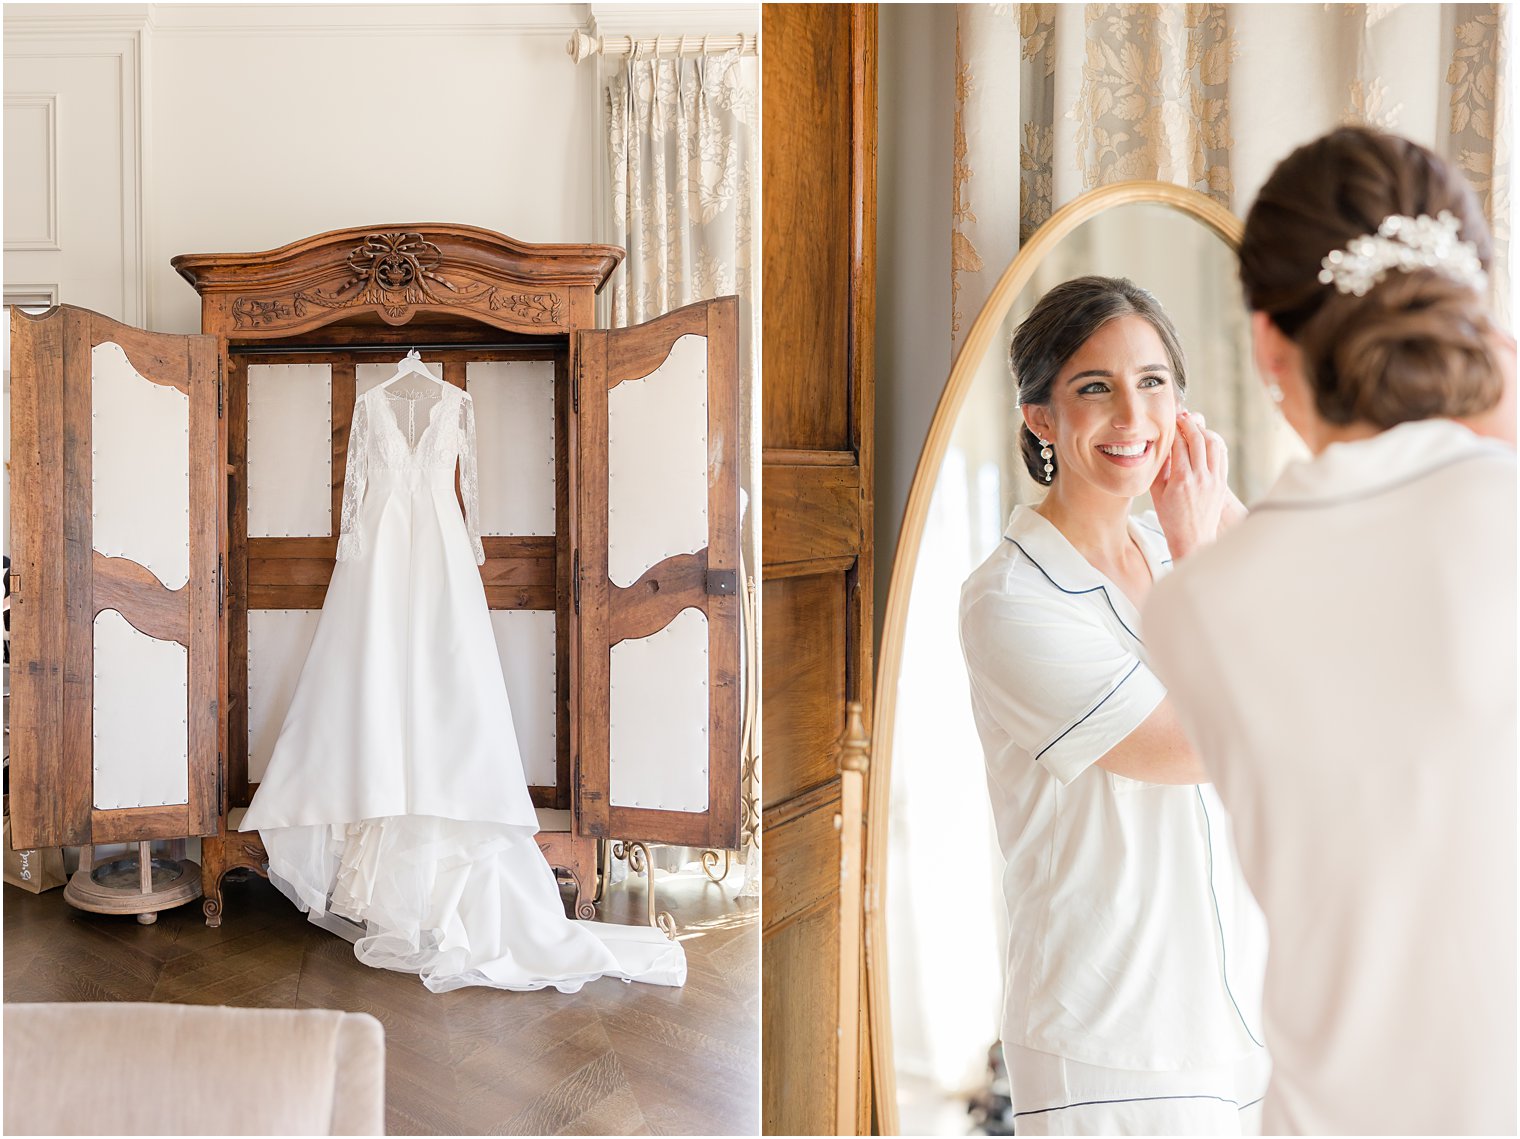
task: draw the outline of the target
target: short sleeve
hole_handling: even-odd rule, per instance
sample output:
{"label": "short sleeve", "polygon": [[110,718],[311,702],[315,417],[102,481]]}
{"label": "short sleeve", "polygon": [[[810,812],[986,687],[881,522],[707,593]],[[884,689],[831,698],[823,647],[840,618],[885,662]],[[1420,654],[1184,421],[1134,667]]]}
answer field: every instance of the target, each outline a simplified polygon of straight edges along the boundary
{"label": "short sleeve", "polygon": [[1063,784],[1069,783],[1139,726],[1167,696],[1164,687],[1137,654],[1110,629],[1081,611],[1078,603],[986,593],[962,610],[961,638],[971,683],[973,703],[1017,745]]}

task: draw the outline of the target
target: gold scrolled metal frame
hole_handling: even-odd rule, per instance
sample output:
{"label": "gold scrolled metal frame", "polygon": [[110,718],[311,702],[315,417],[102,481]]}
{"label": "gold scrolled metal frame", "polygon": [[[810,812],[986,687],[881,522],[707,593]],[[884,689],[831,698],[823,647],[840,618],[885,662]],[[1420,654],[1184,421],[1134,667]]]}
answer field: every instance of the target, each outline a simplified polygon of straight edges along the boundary
{"label": "gold scrolled metal frame", "polygon": [[888,816],[897,695],[910,597],[923,533],[938,474],[955,426],[983,357],[1013,304],[1047,254],[1079,226],[1111,208],[1137,203],[1170,207],[1200,222],[1236,250],[1243,236],[1243,223],[1220,204],[1198,191],[1170,183],[1129,180],[1085,192],[1053,214],[1020,249],[991,292],[957,353],[931,423],[913,478],[896,549],[889,586],[875,680],[874,729],[866,817],[871,820],[865,870],[865,958],[873,1090],[879,1134],[898,1134],[897,1088],[889,1000],[885,894],[886,888]]}

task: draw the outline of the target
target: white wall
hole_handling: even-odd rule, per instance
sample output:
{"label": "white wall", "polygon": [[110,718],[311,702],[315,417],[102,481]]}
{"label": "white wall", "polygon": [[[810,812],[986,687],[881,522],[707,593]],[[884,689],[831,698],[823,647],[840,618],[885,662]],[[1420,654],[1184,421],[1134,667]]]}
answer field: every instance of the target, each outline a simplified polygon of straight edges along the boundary
{"label": "white wall", "polygon": [[575,66],[564,51],[570,30],[585,19],[580,5],[536,6],[520,18],[507,6],[442,6],[439,13],[408,5],[386,10],[279,9],[161,9],[156,17],[148,75],[149,162],[147,228],[149,321],[157,330],[190,332],[198,328],[198,297],[168,264],[176,253],[266,249],[330,229],[381,222],[460,221],[540,243],[593,241],[598,210],[593,148],[597,118],[591,65]]}
{"label": "white wall", "polygon": [[876,379],[875,580],[876,643],[879,647],[893,558],[916,463],[950,368],[950,300],[951,170],[954,114],[955,5],[887,4],[879,8],[878,45],[879,55]]}
{"label": "white wall", "polygon": [[592,27],[607,34],[714,33],[758,27],[754,6],[641,4],[9,4],[5,6],[6,175],[6,287],[53,285],[60,300],[161,332],[197,331],[199,299],[168,265],[176,254],[269,249],[329,229],[376,223],[429,221],[471,223],[535,242],[583,242],[603,239],[601,106],[596,62],[573,63],[565,50],[572,31]]}
{"label": "white wall", "polygon": [[[176,253],[264,250],[329,229],[380,222],[459,221],[542,242],[591,241],[598,235],[595,65],[574,65],[564,51],[571,31],[589,20],[587,5],[414,5],[68,5],[6,6],[7,122],[36,123],[35,97],[50,96],[58,106],[60,249],[45,274],[38,255],[7,251],[6,284],[57,277],[60,298],[160,331],[197,331],[199,298],[168,265]],[[45,177],[32,131],[27,154],[7,152],[6,192],[31,206]]]}

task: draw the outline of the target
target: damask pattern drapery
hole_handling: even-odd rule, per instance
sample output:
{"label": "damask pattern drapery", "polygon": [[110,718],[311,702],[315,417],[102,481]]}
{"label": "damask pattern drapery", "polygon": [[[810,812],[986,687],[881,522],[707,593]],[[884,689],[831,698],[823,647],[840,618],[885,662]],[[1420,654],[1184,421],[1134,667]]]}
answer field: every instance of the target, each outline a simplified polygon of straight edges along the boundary
{"label": "damask pattern drapery", "polygon": [[606,90],[611,172],[613,242],[628,249],[628,257],[611,280],[614,323],[620,327],[639,323],[689,303],[735,293],[741,298],[741,315],[747,315],[757,282],[758,262],[754,255],[754,212],[757,175],[758,92],[756,60],[734,51],[714,56],[628,58]]}
{"label": "damask pattern drapery", "polygon": [[[726,295],[738,295],[741,380],[740,422],[750,439],[749,455],[759,464],[752,395],[756,364],[759,251],[755,245],[759,150],[758,60],[731,50],[714,56],[632,55],[619,63],[604,89],[608,151],[610,240],[629,254],[610,282],[613,325],[620,327],[638,324],[687,304]],[[758,889],[758,745],[747,745],[743,768],[742,842],[751,859],[744,890]],[[746,566],[759,565],[754,528],[746,509],[743,549]],[[752,489],[758,481],[749,471],[741,472],[741,485]]]}
{"label": "damask pattern drapery", "polygon": [[958,8],[951,337],[957,345],[993,285],[1026,237],[1058,207],[1092,187],[1128,179],[1157,179],[1194,187],[1242,216],[1271,167],[1294,147],[1343,122],[1359,122],[1402,133],[1436,150],[1461,167],[1480,195],[1495,238],[1494,304],[1503,319],[1509,320],[1509,37],[1504,6],[1491,4],[1275,5],[967,5]]}

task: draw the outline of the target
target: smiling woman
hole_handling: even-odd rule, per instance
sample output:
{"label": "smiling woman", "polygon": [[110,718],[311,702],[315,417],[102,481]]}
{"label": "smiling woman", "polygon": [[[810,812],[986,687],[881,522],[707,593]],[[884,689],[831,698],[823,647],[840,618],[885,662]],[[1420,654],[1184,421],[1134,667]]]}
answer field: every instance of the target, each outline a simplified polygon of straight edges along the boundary
{"label": "smiling woman", "polygon": [[[1158,681],[1148,668],[1138,615],[1146,594],[1177,558],[1208,542],[1243,510],[1226,488],[1223,441],[1178,407],[1187,369],[1174,327],[1154,298],[1127,280],[1085,275],[1047,291],[1013,337],[1011,360],[1023,407],[1022,453],[1033,474],[1032,443],[1038,443],[1048,492],[1039,505],[1016,507],[999,544],[962,587],[960,626],[976,726],[986,757],[991,806],[1007,868],[1004,880],[1010,923],[1002,1030],[1015,1116],[1021,1133],[1249,1133],[1268,1072],[1255,1000],[1266,950],[1262,921],[1236,866],[1227,821]],[[1149,490],[1158,510],[1135,518],[1131,502]]]}
{"label": "smiling woman", "polygon": [[[1182,1129],[1184,1121],[1123,1120],[1041,1098],[1042,1062],[1063,1061],[1062,1077],[1094,1092],[1084,1100],[1198,1095],[1234,1114],[1252,1099],[1193,1086],[1250,1085],[1259,1061],[1246,955],[1254,913],[1233,903],[1235,884],[1226,826],[1144,660],[1136,603],[1170,567],[1236,512],[1227,483],[1247,501],[1271,483],[1293,444],[1249,368],[1247,330],[1233,293],[1231,243],[1240,224],[1201,195],[1155,183],[1102,188],[1078,199],[1043,226],[1010,265],[965,339],[921,455],[892,575],[878,675],[871,809],[890,814],[890,827],[876,829],[868,878],[880,892],[870,960],[876,1081],[902,1109],[905,1133],[941,1126],[932,1104],[962,1102],[987,1065],[988,1045],[1003,1035],[1014,1082],[1016,1128]],[[1038,968],[1053,987],[1045,1001],[1087,1019],[1062,1045],[1058,1013],[1041,1019]],[[1027,1046],[1008,1030],[1014,1004],[1034,1012]],[[1092,1084],[1095,1070],[1144,1069],[1136,1081]],[[1000,550],[1009,563],[1004,583],[990,563],[965,584],[974,567]],[[986,683],[967,685],[966,657],[981,656]],[[1193,908],[1170,924],[1147,914],[1156,907]],[[998,655],[1020,653],[1025,660],[999,681]],[[1229,937],[1229,986],[1222,985],[1221,925]],[[1189,990],[1184,958],[1213,990]],[[1202,946],[1182,935],[1203,909]],[[1206,1063],[1241,1044],[1247,1062]],[[1251,1127],[1251,1120],[1209,1119],[1209,1128]],[[1058,799],[1064,848],[1047,809]],[[1125,926],[1152,932],[1126,946]],[[1198,1033],[1181,1027],[1190,1017],[1210,1022]]]}

